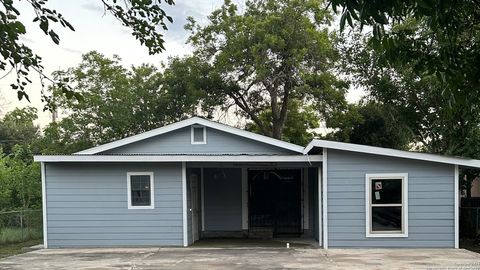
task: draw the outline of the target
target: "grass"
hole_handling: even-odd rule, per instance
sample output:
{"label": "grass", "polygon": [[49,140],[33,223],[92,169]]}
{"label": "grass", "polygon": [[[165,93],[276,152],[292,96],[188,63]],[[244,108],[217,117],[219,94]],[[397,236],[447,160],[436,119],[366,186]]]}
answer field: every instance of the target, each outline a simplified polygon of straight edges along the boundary
{"label": "grass", "polygon": [[41,239],[42,237],[42,229],[40,228],[24,228],[23,230],[19,228],[4,228],[0,229],[0,245],[19,243],[31,240]]}
{"label": "grass", "polygon": [[40,239],[36,239],[34,240],[29,240],[24,242],[8,244],[0,244],[0,258],[2,258],[19,254],[27,252],[28,250],[24,248],[40,244],[43,241]]}

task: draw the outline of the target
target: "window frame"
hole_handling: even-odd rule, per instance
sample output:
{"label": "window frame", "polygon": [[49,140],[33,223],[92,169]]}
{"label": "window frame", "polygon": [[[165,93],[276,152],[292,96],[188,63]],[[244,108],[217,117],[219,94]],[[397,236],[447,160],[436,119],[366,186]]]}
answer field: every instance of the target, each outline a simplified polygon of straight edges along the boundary
{"label": "window frame", "polygon": [[[365,174],[365,187],[366,219],[366,237],[408,237],[408,173],[376,173],[372,174]],[[372,232],[372,206],[381,207],[386,207],[390,206],[393,207],[397,206],[401,206],[402,216],[402,229],[399,231],[390,231]],[[401,179],[402,189],[402,200],[401,204],[372,204],[372,195],[371,197],[372,181],[373,179],[390,180]]]}
{"label": "window frame", "polygon": [[[207,139],[206,128],[205,126],[197,125],[192,125],[191,128],[191,143],[192,145],[199,144],[207,144]],[[196,129],[197,128],[202,128],[203,130],[203,141],[195,141],[194,138],[194,129]]]}
{"label": "window frame", "polygon": [[[154,188],[154,173],[152,172],[127,172],[127,191],[128,209],[154,209],[155,207],[155,198],[154,193],[155,195]],[[132,205],[131,183],[131,176],[137,176],[139,175],[148,175],[150,178],[150,205],[146,206],[136,206]]]}

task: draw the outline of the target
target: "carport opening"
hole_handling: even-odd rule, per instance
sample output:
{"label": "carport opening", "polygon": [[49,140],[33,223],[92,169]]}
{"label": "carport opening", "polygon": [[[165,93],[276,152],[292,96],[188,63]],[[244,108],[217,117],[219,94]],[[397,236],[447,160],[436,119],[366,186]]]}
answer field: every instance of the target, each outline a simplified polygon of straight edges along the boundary
{"label": "carport opening", "polygon": [[[241,243],[255,243],[261,245],[285,240],[290,243],[299,242],[318,243],[318,167],[302,168],[293,167],[259,168],[243,166],[239,167],[192,167],[187,170],[187,226],[188,244],[190,245],[200,240],[217,239],[228,242],[227,239]],[[240,239],[254,239],[244,242]]]}

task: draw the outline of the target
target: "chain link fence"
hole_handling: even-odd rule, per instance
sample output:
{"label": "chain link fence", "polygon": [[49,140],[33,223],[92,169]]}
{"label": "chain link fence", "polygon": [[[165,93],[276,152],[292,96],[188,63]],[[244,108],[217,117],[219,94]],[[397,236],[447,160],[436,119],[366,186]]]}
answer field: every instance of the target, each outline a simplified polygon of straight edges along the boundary
{"label": "chain link fence", "polygon": [[29,240],[40,239],[43,237],[43,231],[42,210],[22,210],[16,211],[0,212],[0,245],[4,244],[24,242]]}

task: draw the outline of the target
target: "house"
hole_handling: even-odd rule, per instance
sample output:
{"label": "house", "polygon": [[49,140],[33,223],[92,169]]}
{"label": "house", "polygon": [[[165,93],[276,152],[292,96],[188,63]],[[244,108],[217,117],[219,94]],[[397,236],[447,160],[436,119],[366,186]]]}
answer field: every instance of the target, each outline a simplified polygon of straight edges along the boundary
{"label": "house", "polygon": [[321,247],[435,247],[458,248],[458,166],[480,167],[480,161],[337,142],[314,140],[306,147],[296,145],[200,118],[194,117],[161,128],[95,147],[70,155],[37,155],[34,160],[41,163],[42,173],[44,228],[44,246],[51,248],[63,247],[138,246],[188,246],[200,239],[212,237],[267,237],[290,236],[316,239]]}

